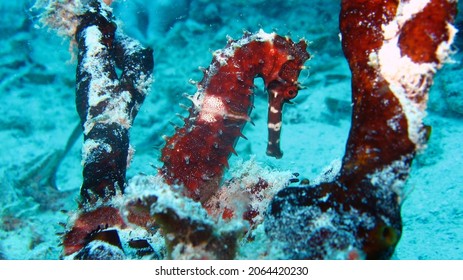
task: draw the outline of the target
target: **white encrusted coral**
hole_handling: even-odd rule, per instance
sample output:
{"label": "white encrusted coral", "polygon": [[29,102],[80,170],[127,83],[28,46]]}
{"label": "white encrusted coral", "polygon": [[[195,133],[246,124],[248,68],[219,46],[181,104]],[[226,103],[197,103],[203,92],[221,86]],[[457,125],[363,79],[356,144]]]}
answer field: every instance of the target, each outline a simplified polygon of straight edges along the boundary
{"label": "white encrusted coral", "polygon": [[[79,16],[85,12],[84,8],[91,0],[36,0],[35,4],[32,6],[31,10],[35,10],[40,11],[38,17],[41,24],[54,30],[60,35],[73,38],[79,24]],[[108,0],[99,0],[102,4],[104,10],[111,11],[110,5],[112,1]]]}

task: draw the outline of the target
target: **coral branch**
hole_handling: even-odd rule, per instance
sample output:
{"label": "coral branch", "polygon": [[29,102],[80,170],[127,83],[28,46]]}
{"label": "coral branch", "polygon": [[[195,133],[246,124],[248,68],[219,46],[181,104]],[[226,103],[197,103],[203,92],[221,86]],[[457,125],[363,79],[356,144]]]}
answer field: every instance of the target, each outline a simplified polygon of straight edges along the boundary
{"label": "coral branch", "polygon": [[333,181],[314,186],[284,189],[277,194],[269,209],[266,231],[288,256],[294,258],[390,258],[400,237],[402,229],[400,210],[402,195],[401,189],[408,175],[411,163],[417,151],[424,146],[429,133],[422,122],[425,112],[428,91],[435,73],[445,60],[456,31],[452,24],[456,11],[456,1],[438,0],[422,1],[418,0],[406,1],[378,0],[373,1],[353,0],[343,0],[340,18],[343,49],[352,71],[352,96],[354,105],[351,128],[341,169]]}
{"label": "coral branch", "polygon": [[267,154],[279,158],[282,154],[279,146],[282,121],[281,117],[283,104],[296,96],[299,88],[297,79],[305,61],[309,58],[306,48],[306,42],[302,40],[296,44],[289,39],[273,34],[269,34],[262,31],[255,34],[246,33],[243,38],[237,41],[230,40],[225,49],[216,51],[210,67],[205,72],[204,78],[198,85],[198,90],[195,95],[190,97],[194,107],[189,109],[190,116],[185,119],[185,126],[177,130],[174,136],[167,140],[162,152],[162,160],[164,164],[160,172],[169,184],[176,184],[183,185],[186,189],[186,195],[197,201],[205,202],[219,187],[230,154],[234,152],[234,146],[238,137],[243,135],[241,131],[246,122],[250,120],[249,114],[253,105],[253,96],[254,78],[258,76],[263,78],[265,86],[269,94],[269,140]]}
{"label": "coral branch", "polygon": [[[79,49],[77,72],[76,106],[80,117],[84,133],[83,160],[84,167],[83,172],[84,181],[81,190],[81,195],[84,203],[90,202],[94,203],[97,199],[104,199],[119,192],[123,192],[129,153],[129,130],[138,111],[149,89],[153,64],[152,51],[141,47],[138,42],[117,31],[109,8],[95,1],[90,4],[89,11],[82,15],[80,23],[77,29],[76,38]],[[116,75],[115,65],[123,70],[120,78]]]}
{"label": "coral branch", "polygon": [[[126,36],[117,29],[109,7],[99,1],[92,1],[84,8],[85,12],[78,16],[79,21],[75,35],[79,50],[77,70],[76,105],[81,121],[84,136],[83,153],[83,183],[81,189],[81,202],[80,209],[71,222],[70,228],[64,236],[63,243],[65,256],[78,252],[75,258],[121,258],[125,255],[117,250],[120,243],[117,231],[99,232],[109,227],[115,227],[122,229],[126,227],[118,208],[114,207],[112,200],[116,194],[123,194],[126,181],[126,169],[129,163],[129,130],[148,91],[152,80],[153,57],[152,50],[143,48],[138,42]],[[116,66],[123,71],[119,78],[116,72]]]}
{"label": "coral branch", "polygon": [[[343,48],[353,74],[352,78],[354,110],[354,116],[342,168],[343,181],[355,181],[351,184],[358,184],[366,175],[390,165],[395,161],[402,161],[403,157],[412,158],[416,150],[421,148],[426,143],[427,129],[422,123],[425,112],[428,91],[434,74],[444,61],[455,32],[451,24],[456,11],[456,3],[452,1],[431,1],[426,6],[425,1],[400,2],[390,1],[382,5],[357,1],[344,1],[340,24],[343,39]],[[366,17],[363,13],[368,10],[374,16]],[[353,172],[358,178],[354,179]]]}

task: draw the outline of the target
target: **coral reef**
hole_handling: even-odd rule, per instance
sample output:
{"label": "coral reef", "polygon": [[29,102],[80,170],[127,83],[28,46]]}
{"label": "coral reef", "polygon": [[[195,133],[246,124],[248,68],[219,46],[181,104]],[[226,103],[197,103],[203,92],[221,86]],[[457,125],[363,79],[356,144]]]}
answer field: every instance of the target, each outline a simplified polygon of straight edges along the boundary
{"label": "coral reef", "polygon": [[[447,59],[456,30],[452,25],[456,12],[456,1],[439,0],[419,1],[342,1],[340,24],[343,50],[352,72],[352,125],[342,162],[327,174],[325,180],[314,186],[303,180],[299,186],[289,186],[298,174],[276,174],[256,167],[222,182],[228,158],[252,109],[252,91],[254,76],[261,76],[269,96],[269,139],[268,154],[277,158],[282,156],[279,146],[282,105],[295,97],[300,86],[297,80],[304,63],[309,57],[305,40],[295,44],[288,38],[262,32],[247,34],[238,41],[230,40],[226,48],[215,52],[211,66],[207,69],[195,95],[189,97],[193,104],[183,126],[168,140],[162,152],[163,165],[158,176],[139,176],[126,185],[125,174],[130,158],[128,131],[148,90],[151,79],[152,53],[117,29],[108,6],[100,1],[91,1],[77,17],[76,38],[79,50],[76,99],[85,139],[83,151],[84,175],[80,208],[71,219],[63,241],[65,258],[82,259],[163,258],[165,250],[167,258],[219,259],[239,257],[239,248],[253,243],[257,237],[273,244],[273,248],[261,253],[267,258],[317,259],[390,258],[402,232],[400,209],[403,198],[402,187],[408,175],[414,155],[425,146],[430,130],[422,124],[429,89],[435,73]],[[163,247],[156,249],[154,239],[164,239]],[[123,70],[120,77],[116,74],[115,65]]]}

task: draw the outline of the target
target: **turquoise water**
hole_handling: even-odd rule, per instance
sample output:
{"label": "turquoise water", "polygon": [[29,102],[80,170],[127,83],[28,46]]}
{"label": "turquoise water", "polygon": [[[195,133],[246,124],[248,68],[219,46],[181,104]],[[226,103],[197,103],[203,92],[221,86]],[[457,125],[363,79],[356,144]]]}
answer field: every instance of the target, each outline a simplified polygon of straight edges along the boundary
{"label": "turquoise water", "polygon": [[[280,170],[289,170],[309,179],[315,178],[332,162],[342,157],[350,125],[350,72],[341,50],[338,27],[339,1],[265,1],[261,0],[235,1],[149,1],[138,0],[134,1],[114,1],[114,13],[126,33],[154,49],[155,66],[154,70],[155,82],[131,130],[131,144],[137,149],[127,175],[128,179],[138,174],[155,174],[163,144],[162,135],[170,135],[174,132],[168,122],[176,119],[175,113],[183,112],[177,103],[187,103],[182,93],[195,93],[195,88],[188,81],[202,79],[198,66],[207,67],[211,60],[211,51],[225,47],[227,37],[240,38],[244,29],[254,32],[262,28],[268,32],[275,31],[283,35],[289,34],[294,41],[304,37],[310,42],[309,49],[313,59],[306,63],[308,70],[302,71],[300,81],[308,88],[300,91],[294,105],[285,107],[282,140],[283,159],[276,160],[265,155],[266,137],[267,101],[260,82],[256,90],[255,108],[251,116],[256,126],[246,126],[244,133],[249,140],[239,140],[236,149],[238,156],[231,156],[230,166],[242,159],[247,160],[252,156],[263,165]],[[61,210],[75,211],[81,180],[80,150],[82,139],[78,132],[74,132],[80,121],[75,109],[75,81],[76,53],[68,39],[59,36],[54,32],[40,26],[34,11],[29,11],[33,1],[12,1],[0,0],[0,9],[4,15],[0,20],[0,93],[2,97],[0,105],[0,179],[2,191],[0,198],[0,259],[59,259],[61,252],[59,232],[64,231],[60,223],[66,222],[68,215]],[[404,229],[394,259],[463,259],[463,176],[461,169],[463,162],[462,143],[463,135],[462,56],[463,40],[460,33],[455,43],[454,62],[447,65],[437,74],[430,95],[426,123],[432,126],[432,134],[426,150],[416,158],[407,185],[407,193],[402,210]],[[459,29],[463,28],[463,19],[460,13],[456,23]],[[458,7],[463,10],[461,0]]]}

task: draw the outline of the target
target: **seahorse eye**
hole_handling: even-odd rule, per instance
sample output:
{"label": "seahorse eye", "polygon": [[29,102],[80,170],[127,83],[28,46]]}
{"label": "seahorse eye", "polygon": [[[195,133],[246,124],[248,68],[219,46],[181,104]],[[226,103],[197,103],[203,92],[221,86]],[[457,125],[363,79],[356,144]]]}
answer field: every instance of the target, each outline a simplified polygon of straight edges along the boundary
{"label": "seahorse eye", "polygon": [[288,100],[292,99],[296,97],[298,93],[298,90],[294,87],[285,87],[283,93],[284,91],[284,99]]}
{"label": "seahorse eye", "polygon": [[288,92],[288,96],[291,98],[293,98],[297,95],[297,91],[295,90],[289,90]]}

